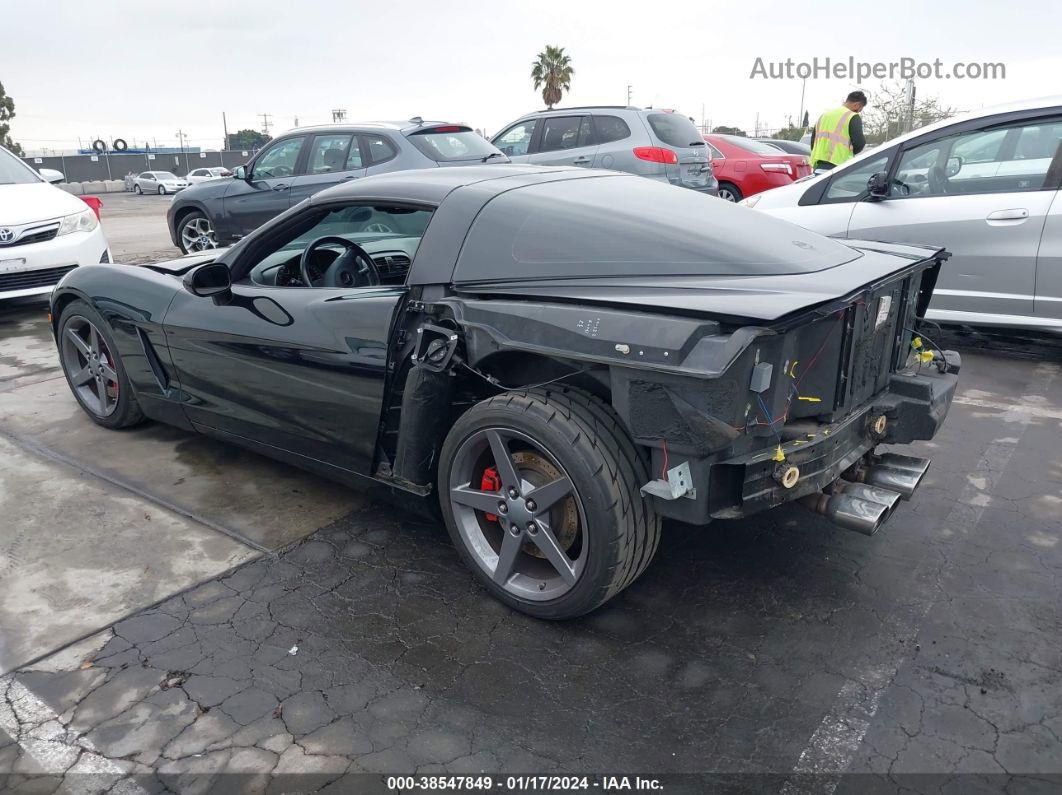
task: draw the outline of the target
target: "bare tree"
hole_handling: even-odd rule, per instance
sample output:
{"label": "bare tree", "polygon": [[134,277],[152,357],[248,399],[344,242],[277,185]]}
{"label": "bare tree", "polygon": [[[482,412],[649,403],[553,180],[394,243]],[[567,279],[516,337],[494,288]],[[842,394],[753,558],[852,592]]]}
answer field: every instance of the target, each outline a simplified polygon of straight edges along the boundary
{"label": "bare tree", "polygon": [[882,83],[877,91],[871,94],[869,105],[862,114],[863,118],[864,133],[868,144],[879,144],[907,131],[928,125],[955,115],[957,109],[942,104],[939,97],[933,96],[916,97],[908,127],[908,103],[903,82],[897,81],[892,83]]}

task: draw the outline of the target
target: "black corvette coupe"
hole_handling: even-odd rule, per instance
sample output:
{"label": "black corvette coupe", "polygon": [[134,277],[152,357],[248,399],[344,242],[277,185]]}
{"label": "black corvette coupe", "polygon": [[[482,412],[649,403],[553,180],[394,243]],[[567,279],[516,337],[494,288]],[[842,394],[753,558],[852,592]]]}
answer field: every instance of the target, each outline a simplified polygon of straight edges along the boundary
{"label": "black corvette coupe", "polygon": [[591,611],[635,580],[654,556],[663,516],[699,524],[799,501],[842,526],[869,534],[918,486],[929,461],[875,449],[932,437],[944,419],[956,386],[957,357],[921,340],[913,329],[928,303],[944,252],[933,248],[832,240],[742,207],[629,175],[580,169],[501,166],[405,172],[374,177],[322,191],[261,227],[231,248],[142,267],[103,265],[74,269],[56,288],[51,298],[54,329],[68,383],[89,418],[115,429],[150,418],[237,443],[345,482],[376,484],[396,496],[437,502],[460,555],[494,596],[533,616],[562,619]]}

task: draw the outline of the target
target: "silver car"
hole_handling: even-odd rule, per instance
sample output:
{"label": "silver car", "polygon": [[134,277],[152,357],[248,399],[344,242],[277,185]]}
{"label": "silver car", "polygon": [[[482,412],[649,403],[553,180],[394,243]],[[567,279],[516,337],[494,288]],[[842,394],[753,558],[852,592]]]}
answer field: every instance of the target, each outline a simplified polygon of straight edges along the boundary
{"label": "silver car", "polygon": [[831,171],[747,199],[742,204],[770,213],[828,235],[893,242],[942,244],[954,255],[942,268],[927,316],[936,322],[1038,329],[1062,333],[1062,120],[1062,96],[984,109],[920,129],[866,152]]}
{"label": "silver car", "polygon": [[232,176],[233,172],[227,168],[221,167],[202,167],[190,171],[187,176],[186,179],[189,184],[196,184],[209,180]]}
{"label": "silver car", "polygon": [[175,193],[186,188],[190,185],[187,179],[181,178],[168,171],[145,171],[136,176],[133,180],[133,189],[136,194],[155,193],[162,195],[170,193]]}
{"label": "silver car", "polygon": [[591,106],[548,110],[529,114],[506,126],[492,139],[492,143],[514,162],[547,165],[570,165],[618,170],[715,195],[718,189],[701,131],[685,116],[670,110],[643,109],[623,106]]}

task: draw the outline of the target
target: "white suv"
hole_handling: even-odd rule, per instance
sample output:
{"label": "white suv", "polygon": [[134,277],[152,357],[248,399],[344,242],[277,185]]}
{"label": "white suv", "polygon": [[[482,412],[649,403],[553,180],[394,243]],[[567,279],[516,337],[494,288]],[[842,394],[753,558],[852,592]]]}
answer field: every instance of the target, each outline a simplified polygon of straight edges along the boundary
{"label": "white suv", "polygon": [[78,266],[111,261],[108,244],[94,212],[85,202],[49,184],[64,179],[60,172],[46,170],[47,179],[36,172],[7,150],[0,147],[0,300],[19,297],[48,294],[64,274]]}

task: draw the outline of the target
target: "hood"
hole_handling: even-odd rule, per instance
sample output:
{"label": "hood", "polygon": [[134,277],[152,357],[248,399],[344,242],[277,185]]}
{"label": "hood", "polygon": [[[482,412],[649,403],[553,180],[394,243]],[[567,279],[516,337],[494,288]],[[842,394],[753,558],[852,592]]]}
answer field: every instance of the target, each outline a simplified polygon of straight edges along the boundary
{"label": "hood", "polygon": [[219,248],[208,251],[190,254],[170,260],[146,264],[140,266],[160,273],[177,275],[181,275],[196,266],[216,259],[227,249]]}
{"label": "hood", "polygon": [[692,315],[774,321],[796,312],[847,296],[918,263],[944,255],[942,248],[863,241],[844,241],[864,255],[843,264],[817,271],[793,274],[742,276],[651,276],[571,279],[528,282],[495,283],[467,289],[481,295],[495,294],[550,300],[630,306]]}
{"label": "hood", "polygon": [[17,226],[54,219],[79,212],[86,209],[88,205],[78,198],[48,183],[41,182],[26,184],[0,185],[0,226]]}

